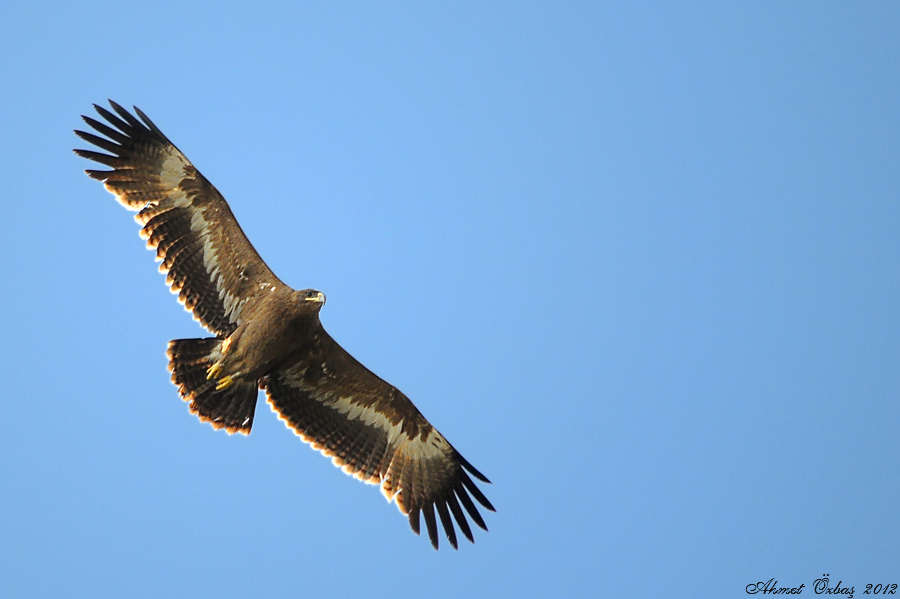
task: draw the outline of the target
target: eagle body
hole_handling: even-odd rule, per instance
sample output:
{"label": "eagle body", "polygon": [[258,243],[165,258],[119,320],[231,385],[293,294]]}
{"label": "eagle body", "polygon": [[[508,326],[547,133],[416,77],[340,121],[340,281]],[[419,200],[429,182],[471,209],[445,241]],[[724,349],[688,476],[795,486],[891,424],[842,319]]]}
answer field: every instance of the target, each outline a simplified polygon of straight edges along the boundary
{"label": "eagle body", "polygon": [[458,548],[454,523],[468,540],[475,542],[467,517],[487,531],[475,501],[492,512],[494,508],[470,477],[489,482],[430,424],[404,394],[363,366],[330,337],[318,318],[326,296],[315,289],[294,290],[279,280],[263,261],[244,234],[224,198],[171,141],[135,106],[136,116],[110,100],[111,110],[94,105],[105,123],[84,115],[85,122],[102,136],[78,130],[77,135],[105,152],[79,149],[74,152],[111,169],[85,171],[99,181],[127,208],[134,211],[148,248],[155,251],[169,288],[213,337],[170,341],[167,353],[172,380],[192,413],[217,429],[250,434],[260,388],[273,409],[294,432],[350,475],[380,486],[383,494],[407,515],[413,532],[420,533],[420,515],[424,517],[432,545],[438,549],[437,516],[452,547]]}
{"label": "eagle body", "polygon": [[317,315],[324,302],[324,295],[314,290],[296,291],[282,284],[282,287],[264,287],[268,292],[260,294],[244,308],[244,316],[233,333],[223,340],[222,357],[217,363],[221,365],[216,374],[217,379],[227,376],[234,378],[239,377],[249,380],[258,380],[297,350],[306,349],[306,352],[298,352],[298,356],[306,355],[314,336],[324,331]]}

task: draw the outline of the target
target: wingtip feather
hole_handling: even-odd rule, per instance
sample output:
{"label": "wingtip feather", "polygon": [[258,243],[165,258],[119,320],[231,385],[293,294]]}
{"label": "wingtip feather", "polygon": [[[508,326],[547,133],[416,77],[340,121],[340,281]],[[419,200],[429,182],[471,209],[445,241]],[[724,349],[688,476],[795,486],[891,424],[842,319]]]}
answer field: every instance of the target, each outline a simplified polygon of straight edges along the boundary
{"label": "wingtip feather", "polygon": [[437,501],[436,506],[443,527],[449,541],[454,550],[458,550],[458,543],[452,519],[451,518],[446,503],[440,500]]}
{"label": "wingtip feather", "polygon": [[478,526],[487,532],[488,529],[483,519],[462,484],[458,483],[456,488],[454,489],[456,494],[466,511],[475,523]]}
{"label": "wingtip feather", "polygon": [[464,536],[472,543],[474,543],[474,537],[463,512],[455,495],[452,491],[448,497],[448,504],[453,515]]}
{"label": "wingtip feather", "polygon": [[463,467],[467,471],[480,481],[491,485],[491,481],[479,471],[460,454],[456,452],[457,459],[458,459]]}
{"label": "wingtip feather", "polygon": [[493,512],[496,512],[496,510],[487,498],[469,477],[465,473],[461,473],[461,481],[465,487],[479,503],[487,509]]}
{"label": "wingtip feather", "polygon": [[420,510],[417,508],[410,510],[408,515],[410,526],[412,530],[416,535],[420,535]]}
{"label": "wingtip feather", "polygon": [[431,543],[435,550],[439,550],[439,538],[437,532],[437,528],[433,505],[428,503],[422,511],[425,521]]}

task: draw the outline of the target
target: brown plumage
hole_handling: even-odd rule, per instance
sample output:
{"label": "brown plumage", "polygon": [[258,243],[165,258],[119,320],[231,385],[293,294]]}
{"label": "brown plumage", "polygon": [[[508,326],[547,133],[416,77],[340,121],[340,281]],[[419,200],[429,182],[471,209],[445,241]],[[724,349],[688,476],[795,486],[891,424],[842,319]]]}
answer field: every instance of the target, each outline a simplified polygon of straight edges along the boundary
{"label": "brown plumage", "polygon": [[489,482],[446,441],[404,394],[369,371],[338,345],[322,327],[318,314],[326,298],[316,290],[295,291],[280,281],[262,260],[240,228],[225,199],[145,115],[135,107],[138,118],[110,100],[113,111],[94,105],[107,124],[85,116],[85,122],[104,137],[78,130],[75,134],[107,153],[75,149],[79,156],[98,162],[112,170],[88,170],[86,174],[100,181],[127,209],[139,211],[136,218],[149,248],[155,250],[168,285],[185,307],[215,338],[171,340],[167,353],[173,381],[193,414],[220,430],[250,434],[259,388],[265,389],[269,403],[291,429],[349,474],[375,485],[408,516],[411,527],[418,535],[423,515],[432,545],[438,548],[437,515],[453,548],[458,546],[453,520],[467,539],[475,542],[465,514],[484,530],[488,530],[472,498],[489,510],[495,510],[470,477]]}

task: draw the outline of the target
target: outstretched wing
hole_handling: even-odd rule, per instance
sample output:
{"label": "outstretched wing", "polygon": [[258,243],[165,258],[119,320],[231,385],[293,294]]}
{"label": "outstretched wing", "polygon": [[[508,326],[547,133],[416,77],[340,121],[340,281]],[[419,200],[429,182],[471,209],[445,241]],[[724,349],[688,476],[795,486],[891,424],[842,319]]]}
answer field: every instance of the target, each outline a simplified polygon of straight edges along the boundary
{"label": "outstretched wing", "polygon": [[211,332],[227,337],[240,324],[242,309],[255,293],[281,284],[257,253],[241,229],[224,198],[215,188],[141,111],[134,107],[140,120],[116,103],[109,101],[116,114],[94,104],[95,109],[110,125],[83,115],[84,121],[104,137],[81,131],[74,131],[78,136],[108,153],[77,149],[75,154],[108,166],[113,170],[86,170],[88,175],[105,183],[105,187],[128,209],[137,211],[136,220],[142,225],[141,236],[147,240],[148,248],[155,250],[167,283],[183,305]]}
{"label": "outstretched wing", "polygon": [[327,456],[347,473],[369,483],[379,484],[388,501],[394,499],[402,513],[407,514],[413,531],[419,533],[420,513],[424,515],[431,543],[437,550],[438,542],[435,507],[451,545],[458,548],[451,512],[465,538],[475,542],[462,507],[477,525],[488,530],[471,497],[490,510],[495,510],[468,474],[484,482],[490,482],[461,456],[425,418],[405,395],[364,367],[337,344],[324,330],[320,329],[309,345],[264,379],[268,400],[284,421],[304,440]]}

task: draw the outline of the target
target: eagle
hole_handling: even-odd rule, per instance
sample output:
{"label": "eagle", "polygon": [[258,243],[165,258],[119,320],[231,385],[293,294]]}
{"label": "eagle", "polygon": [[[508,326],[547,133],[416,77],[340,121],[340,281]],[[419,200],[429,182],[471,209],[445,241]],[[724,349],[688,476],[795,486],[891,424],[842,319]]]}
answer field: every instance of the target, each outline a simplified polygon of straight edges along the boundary
{"label": "eagle", "polygon": [[489,511],[496,510],[471,478],[490,483],[426,419],[400,390],[378,377],[350,355],[325,331],[318,317],[326,296],[316,289],[295,290],[284,283],[266,265],[243,232],[224,197],[137,106],[133,114],[110,99],[111,111],[95,103],[94,107],[105,123],[85,115],[82,120],[99,134],[76,130],[76,135],[104,152],[76,148],[76,155],[99,163],[112,170],[85,170],[88,176],[101,182],[135,217],[149,249],[154,250],[171,292],[214,337],[172,340],[167,347],[168,369],[182,399],[199,419],[229,433],[250,434],[260,388],[278,417],[304,441],[328,457],[346,473],[378,486],[389,502],[393,500],[416,534],[420,534],[420,513],[424,518],[431,543],[438,550],[439,542],[435,509],[451,547],[459,548],[453,520],[470,543],[475,541],[466,515],[483,530],[488,529],[472,498]]}

